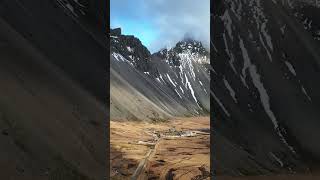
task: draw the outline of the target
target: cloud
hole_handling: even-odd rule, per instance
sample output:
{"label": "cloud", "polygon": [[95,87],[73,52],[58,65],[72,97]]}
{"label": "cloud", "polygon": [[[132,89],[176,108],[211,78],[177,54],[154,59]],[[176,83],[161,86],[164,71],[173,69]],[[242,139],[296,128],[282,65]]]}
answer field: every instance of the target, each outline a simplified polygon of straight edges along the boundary
{"label": "cloud", "polygon": [[[151,52],[154,52],[164,47],[173,46],[179,41],[183,39],[186,35],[194,37],[196,40],[200,40],[209,49],[210,35],[210,0],[137,0],[133,1],[129,0],[112,0],[111,2],[111,11],[113,11],[114,5],[120,6],[123,10],[123,12],[120,11],[116,12],[119,16],[136,19],[138,21],[142,21],[150,23],[150,26],[154,27],[155,37],[148,47]],[[113,1],[117,1],[116,4],[112,2]]]}

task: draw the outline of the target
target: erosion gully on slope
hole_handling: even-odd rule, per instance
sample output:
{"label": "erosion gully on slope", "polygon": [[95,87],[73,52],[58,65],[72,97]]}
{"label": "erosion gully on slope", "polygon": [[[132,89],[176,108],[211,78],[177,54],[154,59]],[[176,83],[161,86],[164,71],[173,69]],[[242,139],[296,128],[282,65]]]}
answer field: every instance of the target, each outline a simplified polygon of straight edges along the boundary
{"label": "erosion gully on slope", "polygon": [[172,120],[164,123],[123,122],[117,121],[111,121],[111,170],[110,168],[111,179],[194,179],[209,179],[210,159],[210,150],[209,117],[194,117],[192,118],[184,118]]}

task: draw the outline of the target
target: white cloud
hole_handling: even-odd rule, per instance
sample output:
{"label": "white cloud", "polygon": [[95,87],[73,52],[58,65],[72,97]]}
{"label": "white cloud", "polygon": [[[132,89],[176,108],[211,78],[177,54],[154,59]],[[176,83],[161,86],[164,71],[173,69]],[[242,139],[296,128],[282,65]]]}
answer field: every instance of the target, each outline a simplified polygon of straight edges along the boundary
{"label": "white cloud", "polygon": [[174,44],[183,38],[187,33],[192,35],[196,39],[202,41],[207,48],[211,47],[210,46],[210,0],[151,0],[144,0],[144,4],[147,16],[150,16],[151,22],[157,29],[160,33],[158,39],[152,43],[150,49],[153,50],[158,50],[163,47],[166,47],[167,43]]}
{"label": "white cloud", "polygon": [[123,5],[122,7],[126,6],[126,11],[121,12],[136,18],[137,17],[148,20],[157,31],[157,37],[155,41],[151,43],[149,49],[153,52],[165,47],[170,44],[171,46],[184,38],[185,34],[191,34],[196,40],[200,40],[208,49],[210,46],[210,0],[136,0],[136,5],[133,1],[123,0],[116,0],[116,2]]}

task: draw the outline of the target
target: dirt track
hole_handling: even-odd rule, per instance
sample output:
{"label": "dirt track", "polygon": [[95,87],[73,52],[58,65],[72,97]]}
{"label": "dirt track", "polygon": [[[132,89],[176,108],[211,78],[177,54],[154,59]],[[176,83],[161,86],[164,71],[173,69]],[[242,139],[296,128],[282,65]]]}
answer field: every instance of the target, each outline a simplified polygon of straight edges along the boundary
{"label": "dirt track", "polygon": [[[209,130],[209,118],[198,117],[200,118],[186,118],[176,119],[168,122],[155,124],[138,122],[117,122],[111,121],[111,166],[110,173],[112,179],[131,179],[134,173],[137,179],[190,179],[194,178],[205,177],[209,175],[210,161],[210,137],[208,132],[203,132]],[[189,134],[179,136],[179,132],[188,132],[191,131],[197,132],[194,136]]]}

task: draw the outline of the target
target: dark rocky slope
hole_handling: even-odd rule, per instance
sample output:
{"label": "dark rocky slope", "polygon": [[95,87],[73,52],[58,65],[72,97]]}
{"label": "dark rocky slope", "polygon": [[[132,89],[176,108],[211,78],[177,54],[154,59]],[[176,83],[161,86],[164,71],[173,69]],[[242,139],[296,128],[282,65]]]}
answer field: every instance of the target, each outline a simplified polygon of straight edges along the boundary
{"label": "dark rocky slope", "polygon": [[0,95],[0,162],[1,171],[0,179],[64,179],[68,180],[77,179],[103,179],[106,175],[106,145],[102,142],[106,142],[106,119],[107,115],[105,103],[106,90],[106,47],[103,32],[97,24],[99,18],[93,18],[89,16],[82,20],[76,18],[55,1],[15,1],[0,1],[0,80],[1,84]]}
{"label": "dark rocky slope", "polygon": [[278,173],[308,172],[314,168],[318,168],[320,155],[319,136],[320,120],[319,108],[320,99],[318,77],[319,77],[320,47],[316,32],[319,31],[319,8],[303,0],[280,1],[264,0],[240,0],[232,1],[216,1],[213,8],[212,30],[214,34],[212,38],[212,66],[211,81],[212,121],[214,129],[213,136],[214,165],[216,174],[221,175],[256,175]]}
{"label": "dark rocky slope", "polygon": [[105,92],[108,83],[106,83],[106,68],[108,64],[107,58],[105,54],[107,51],[107,38],[104,32],[105,26],[105,15],[101,16],[97,14],[107,13],[103,10],[106,5],[106,1],[86,0],[80,0],[77,2],[82,2],[88,6],[85,14],[81,16],[73,14],[78,8],[70,2],[77,0],[36,0],[31,2],[25,1],[19,1],[15,2],[6,0],[0,2],[0,16],[21,35],[29,41],[46,56],[48,57],[50,61],[58,66],[66,72],[75,80],[89,91],[100,99],[104,104],[107,96]]}

